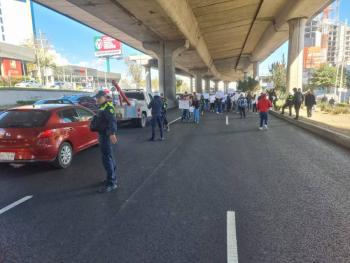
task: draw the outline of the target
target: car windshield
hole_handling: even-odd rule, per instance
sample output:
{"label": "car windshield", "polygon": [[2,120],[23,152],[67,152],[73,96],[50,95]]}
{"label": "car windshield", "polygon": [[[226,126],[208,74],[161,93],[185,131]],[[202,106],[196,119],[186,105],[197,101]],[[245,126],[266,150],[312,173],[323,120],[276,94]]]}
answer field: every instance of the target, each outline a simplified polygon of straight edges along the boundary
{"label": "car windshield", "polygon": [[35,104],[35,105],[46,104],[61,104],[65,103],[61,100],[39,100],[41,101],[37,101]]}
{"label": "car windshield", "polygon": [[125,92],[125,94],[128,98],[133,99],[141,100],[145,100],[144,94],[141,92]]}
{"label": "car windshield", "polygon": [[0,115],[0,128],[33,128],[40,127],[44,126],[48,119],[50,115],[50,112],[46,111],[36,110],[22,111],[24,110],[12,110],[4,112]]}

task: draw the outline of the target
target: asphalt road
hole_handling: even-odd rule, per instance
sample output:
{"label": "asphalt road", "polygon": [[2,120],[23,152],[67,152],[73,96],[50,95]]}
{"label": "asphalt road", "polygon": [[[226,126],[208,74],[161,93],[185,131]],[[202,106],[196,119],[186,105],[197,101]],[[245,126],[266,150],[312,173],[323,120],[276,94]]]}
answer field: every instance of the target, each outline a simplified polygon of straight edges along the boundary
{"label": "asphalt road", "polygon": [[350,263],[350,159],[349,152],[282,121],[272,118],[269,131],[257,130],[257,115],[249,114],[247,120],[239,120],[236,114],[229,114],[229,125],[225,126],[225,115],[207,114],[198,125],[190,123],[175,123],[166,137],[166,141],[148,142],[150,128],[145,130],[126,127],[119,130],[120,142],[116,150],[118,158],[120,188],[115,192],[101,195],[96,192],[100,182],[104,177],[98,147],[87,150],[76,156],[72,166],[65,170],[56,170],[47,165],[32,165],[19,168],[0,166],[0,209],[24,196],[33,195],[33,198],[0,215],[0,262],[43,263],[51,262],[176,263],[198,262],[203,263],[216,263],[227,262],[227,244],[226,211],[235,211],[239,263],[282,263],[286,262],[315,263]]}

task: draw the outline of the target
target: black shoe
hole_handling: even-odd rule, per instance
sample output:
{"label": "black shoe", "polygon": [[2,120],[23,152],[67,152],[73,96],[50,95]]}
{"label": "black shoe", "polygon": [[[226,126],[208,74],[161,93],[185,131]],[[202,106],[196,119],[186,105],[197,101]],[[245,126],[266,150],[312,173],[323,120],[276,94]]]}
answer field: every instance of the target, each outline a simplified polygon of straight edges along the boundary
{"label": "black shoe", "polygon": [[155,139],[153,138],[151,138],[147,141],[155,141]]}
{"label": "black shoe", "polygon": [[297,116],[296,118],[295,116],[294,120],[298,120]]}
{"label": "black shoe", "polygon": [[113,184],[115,185],[110,185],[103,187],[101,189],[100,188],[98,192],[101,193],[107,193],[117,189],[117,184]]}

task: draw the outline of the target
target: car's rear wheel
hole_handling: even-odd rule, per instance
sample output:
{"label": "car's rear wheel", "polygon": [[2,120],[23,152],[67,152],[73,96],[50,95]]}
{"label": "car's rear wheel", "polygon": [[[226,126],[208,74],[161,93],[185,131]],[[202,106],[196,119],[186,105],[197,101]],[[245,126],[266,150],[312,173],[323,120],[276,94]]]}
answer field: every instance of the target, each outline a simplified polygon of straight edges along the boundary
{"label": "car's rear wheel", "polygon": [[73,159],[73,151],[72,147],[69,143],[65,142],[61,144],[61,145],[59,148],[58,154],[53,164],[54,164],[55,167],[62,169],[66,168],[70,166]]}
{"label": "car's rear wheel", "polygon": [[143,112],[141,118],[137,119],[136,120],[137,127],[141,128],[145,128],[147,124],[147,116],[145,112]]}

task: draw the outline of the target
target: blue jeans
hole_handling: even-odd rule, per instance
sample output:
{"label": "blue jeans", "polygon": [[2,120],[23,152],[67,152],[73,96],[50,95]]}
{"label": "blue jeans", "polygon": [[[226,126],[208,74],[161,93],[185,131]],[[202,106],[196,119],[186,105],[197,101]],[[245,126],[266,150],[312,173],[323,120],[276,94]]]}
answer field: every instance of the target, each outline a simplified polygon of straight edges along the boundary
{"label": "blue jeans", "polygon": [[200,115],[200,110],[195,108],[193,113],[194,115],[194,122],[199,123]]}
{"label": "blue jeans", "polygon": [[117,165],[114,154],[114,146],[110,141],[110,140],[109,136],[105,133],[100,133],[99,136],[99,144],[102,156],[102,162],[107,174],[107,185],[115,185],[117,182],[117,175],[116,173],[117,169]]}
{"label": "blue jeans", "polygon": [[152,139],[156,138],[155,137],[155,130],[157,124],[158,126],[160,131],[160,135],[162,139],[163,137],[163,118],[160,116],[152,116],[151,124],[152,128]]}
{"label": "blue jeans", "polygon": [[264,123],[266,126],[268,123],[268,113],[266,112],[261,112],[259,113],[260,115],[260,127],[263,127]]}

